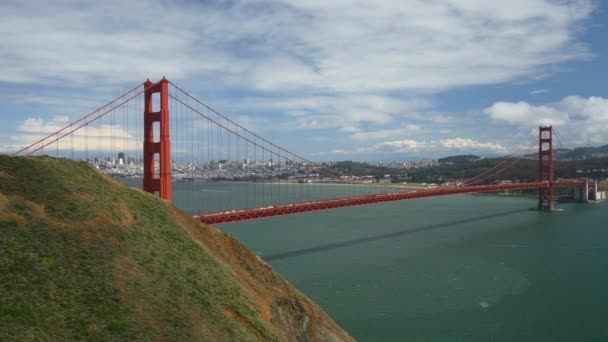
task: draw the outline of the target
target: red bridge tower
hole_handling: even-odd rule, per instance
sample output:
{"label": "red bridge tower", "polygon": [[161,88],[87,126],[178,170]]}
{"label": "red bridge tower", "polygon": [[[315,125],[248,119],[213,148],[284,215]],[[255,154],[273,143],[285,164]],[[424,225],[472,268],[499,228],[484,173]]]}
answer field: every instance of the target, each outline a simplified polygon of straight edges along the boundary
{"label": "red bridge tower", "polygon": [[[164,199],[170,201],[172,200],[171,166],[169,118],[169,105],[168,80],[164,78],[157,83],[153,83],[148,80],[144,83],[145,91],[144,108],[144,141],[143,145],[144,153],[144,167],[143,190],[154,194],[158,192],[159,196]],[[155,112],[153,100],[153,94],[160,93],[160,108]],[[154,142],[154,123],[159,121],[159,141]],[[157,153],[159,157],[159,171],[157,174],[155,164]]]}
{"label": "red bridge tower", "polygon": [[539,188],[538,206],[538,210],[553,210],[554,206],[554,202],[553,198],[554,192],[554,177],[552,136],[553,134],[552,126],[539,126],[539,151],[538,155],[539,161],[539,182],[548,182],[549,186],[545,188]]}

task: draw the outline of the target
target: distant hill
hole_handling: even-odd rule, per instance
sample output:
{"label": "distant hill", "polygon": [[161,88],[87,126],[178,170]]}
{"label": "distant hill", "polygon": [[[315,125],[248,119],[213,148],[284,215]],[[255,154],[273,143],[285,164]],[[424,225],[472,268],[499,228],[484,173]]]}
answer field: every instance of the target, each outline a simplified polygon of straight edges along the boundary
{"label": "distant hill", "polygon": [[557,154],[568,159],[577,160],[593,158],[603,158],[608,157],[608,145],[597,147],[582,147],[571,149],[561,149],[558,151],[556,151]]}
{"label": "distant hill", "polygon": [[124,185],[98,172],[87,163],[47,157],[14,157],[0,154],[0,341],[69,341],[78,340],[121,341],[125,340],[158,341],[352,341],[351,337],[336,325],[328,315],[298,291],[247,248],[222,231],[202,224],[181,212],[170,204],[147,193]]}
{"label": "distant hill", "polygon": [[455,156],[451,156],[439,159],[438,158],[438,162],[443,163],[461,163],[475,161],[482,159],[481,157],[474,155],[457,155]]}
{"label": "distant hill", "polygon": [[[554,150],[555,156],[557,160],[583,160],[597,158],[604,158],[608,157],[608,145],[597,147],[588,147],[566,148],[555,148]],[[524,156],[530,158],[537,158],[538,153],[531,153]]]}
{"label": "distant hill", "polygon": [[[523,182],[536,181],[538,177],[538,162],[533,155],[528,159],[490,158],[482,158],[478,160],[453,163],[444,162],[436,166],[421,168],[400,168],[385,166],[377,166],[369,163],[355,162],[337,162],[332,168],[347,175],[364,176],[368,175],[377,176],[391,175],[391,181],[395,183],[435,183],[440,184],[470,179],[500,166],[497,170],[501,170],[508,166],[506,170],[500,172],[498,177],[492,176],[493,172],[489,174],[476,184],[487,183],[492,183],[498,180],[510,180],[516,182]],[[560,179],[571,179],[584,177],[600,179],[608,179],[608,158],[592,158],[577,160],[555,160],[555,175]]]}

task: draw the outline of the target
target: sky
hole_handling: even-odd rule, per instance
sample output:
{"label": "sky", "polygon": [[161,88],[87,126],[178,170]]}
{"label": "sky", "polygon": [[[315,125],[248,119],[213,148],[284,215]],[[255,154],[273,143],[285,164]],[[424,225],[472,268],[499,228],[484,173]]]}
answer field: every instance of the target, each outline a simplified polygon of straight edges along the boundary
{"label": "sky", "polygon": [[276,0],[238,1],[4,1],[0,5],[0,153],[9,153],[54,126],[73,121],[148,78],[156,81],[164,76],[224,114],[279,145],[313,160],[402,161],[469,153],[487,156],[513,154],[534,141],[534,131],[540,125],[554,125],[564,147],[608,145],[608,12],[608,2],[588,0],[511,0],[507,2],[482,0],[290,1]]}

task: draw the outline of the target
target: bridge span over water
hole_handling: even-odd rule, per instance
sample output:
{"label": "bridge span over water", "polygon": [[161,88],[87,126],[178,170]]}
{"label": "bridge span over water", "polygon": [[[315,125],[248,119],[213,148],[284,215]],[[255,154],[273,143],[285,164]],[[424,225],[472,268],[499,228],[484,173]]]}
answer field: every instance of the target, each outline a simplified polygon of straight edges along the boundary
{"label": "bridge span over water", "polygon": [[[217,111],[165,78],[154,83],[148,80],[138,85],[111,101],[54,132],[16,151],[15,155],[53,154],[57,156],[84,160],[109,173],[143,178],[142,189],[172,202],[173,183],[176,179],[208,181],[243,181],[255,183],[255,190],[250,194],[234,194],[245,198],[245,205],[211,213],[202,204],[195,218],[210,224],[219,224],[340,208],[431,197],[530,189],[538,190],[538,210],[554,210],[554,188],[559,187],[575,187],[580,199],[589,196],[590,189],[588,180],[557,180],[554,170],[554,131],[552,127],[540,127],[538,133],[538,178],[532,182],[488,184],[499,180],[502,173],[530,152],[507,157],[498,165],[464,181],[458,186],[430,188],[413,191],[390,186],[369,187],[368,193],[362,194],[356,180],[322,164],[313,162],[264,138]],[[327,185],[324,194],[313,199],[293,195],[303,190],[289,185],[312,179]],[[331,186],[332,181],[344,185],[339,187]],[[265,187],[270,182],[279,186]]]}

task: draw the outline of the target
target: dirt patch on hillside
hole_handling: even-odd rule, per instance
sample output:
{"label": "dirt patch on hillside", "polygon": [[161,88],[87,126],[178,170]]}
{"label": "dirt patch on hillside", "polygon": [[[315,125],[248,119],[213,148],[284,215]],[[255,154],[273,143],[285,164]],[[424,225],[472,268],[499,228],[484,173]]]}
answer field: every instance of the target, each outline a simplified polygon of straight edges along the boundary
{"label": "dirt patch on hillside", "polygon": [[14,223],[17,227],[21,227],[26,224],[26,219],[22,216],[12,210],[11,206],[11,202],[9,198],[0,193],[0,223],[4,222],[7,223]]}
{"label": "dirt patch on hillside", "polygon": [[244,318],[237,312],[229,308],[224,308],[224,312],[227,316],[232,318],[236,320],[240,326],[246,330],[252,335],[256,336],[260,339],[264,338],[262,337],[256,329],[252,326],[250,322]]}
{"label": "dirt patch on hillside", "polygon": [[13,179],[15,178],[11,175],[2,170],[0,170],[0,178],[9,179]]}

